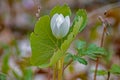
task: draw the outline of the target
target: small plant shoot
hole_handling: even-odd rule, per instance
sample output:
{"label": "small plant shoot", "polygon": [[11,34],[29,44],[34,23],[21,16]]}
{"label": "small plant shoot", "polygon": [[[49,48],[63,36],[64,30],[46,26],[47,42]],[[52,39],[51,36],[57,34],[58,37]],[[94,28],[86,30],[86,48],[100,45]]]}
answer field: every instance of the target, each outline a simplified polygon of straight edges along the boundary
{"label": "small plant shoot", "polygon": [[[72,54],[67,52],[67,51],[71,44],[78,34],[79,33],[85,28],[88,20],[86,10],[82,9],[78,9],[78,11],[77,11],[73,21],[71,19],[70,21],[72,13],[71,10],[68,5],[64,4],[66,5],[60,6],[56,6],[51,10],[49,15],[45,15],[40,17],[38,21],[37,21],[35,25],[34,32],[31,33],[30,40],[32,51],[31,61],[32,65],[37,66],[40,68],[47,68],[45,67],[53,68],[53,80],[59,79],[57,80],[62,80],[62,77],[64,69],[74,61],[78,61],[80,64],[84,64],[85,65],[89,64],[86,59],[85,61],[84,55],[94,60],[96,60],[99,56],[99,58],[106,55],[106,51],[103,47],[99,47],[93,43],[88,45],[86,44],[87,42],[79,40],[75,41],[75,48],[77,52],[77,54]],[[69,60],[70,57],[71,59],[71,61],[65,66],[64,62],[67,55]],[[106,73],[100,72],[99,70],[99,74],[104,74]]]}

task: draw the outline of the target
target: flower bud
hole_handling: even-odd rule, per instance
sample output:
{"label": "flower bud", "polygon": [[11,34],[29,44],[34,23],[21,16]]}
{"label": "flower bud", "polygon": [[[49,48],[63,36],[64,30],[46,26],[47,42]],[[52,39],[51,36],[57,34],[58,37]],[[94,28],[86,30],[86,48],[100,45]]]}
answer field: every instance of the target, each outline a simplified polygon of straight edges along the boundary
{"label": "flower bud", "polygon": [[56,12],[55,16],[54,14],[51,20],[51,27],[53,35],[58,39],[60,39],[66,36],[69,31],[70,25],[70,20],[69,16],[64,17],[62,14],[57,14]]}

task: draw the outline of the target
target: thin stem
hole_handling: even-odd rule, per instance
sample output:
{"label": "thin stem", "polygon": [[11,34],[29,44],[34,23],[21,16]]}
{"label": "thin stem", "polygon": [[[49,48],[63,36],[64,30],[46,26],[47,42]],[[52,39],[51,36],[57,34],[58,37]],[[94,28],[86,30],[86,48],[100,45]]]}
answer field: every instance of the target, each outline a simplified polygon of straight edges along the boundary
{"label": "thin stem", "polygon": [[96,77],[98,68],[99,62],[99,58],[97,57],[96,63],[94,76],[94,80],[96,80]]}
{"label": "thin stem", "polygon": [[57,75],[57,64],[55,64],[53,70],[53,80],[56,80],[57,78],[56,79]]}
{"label": "thin stem", "polygon": [[[101,39],[100,46],[101,47],[103,47],[104,39],[105,34],[106,30],[106,27],[105,22],[101,16],[99,16],[100,21],[103,23],[103,28],[104,26]],[[99,62],[99,57],[97,57],[96,63],[94,76],[94,80],[96,80],[97,73]]]}
{"label": "thin stem", "polygon": [[63,72],[73,61],[74,60],[70,60],[68,64],[63,68]]}
{"label": "thin stem", "polygon": [[110,78],[110,72],[108,70],[108,75],[107,80],[111,79]]}
{"label": "thin stem", "polygon": [[58,80],[62,80],[63,71],[63,67],[64,57],[62,57],[58,62]]}
{"label": "thin stem", "polygon": [[50,72],[50,68],[48,68],[48,80],[50,80],[51,75]]}

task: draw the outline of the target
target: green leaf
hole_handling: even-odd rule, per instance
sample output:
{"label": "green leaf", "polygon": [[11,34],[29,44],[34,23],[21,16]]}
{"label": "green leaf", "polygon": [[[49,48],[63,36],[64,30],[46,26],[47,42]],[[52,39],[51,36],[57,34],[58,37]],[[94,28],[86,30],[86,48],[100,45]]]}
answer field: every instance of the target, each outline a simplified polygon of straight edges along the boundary
{"label": "green leaf", "polygon": [[78,52],[78,55],[82,57],[83,56],[87,56],[91,58],[92,59],[96,59],[98,57],[105,56],[107,52],[104,48],[100,47],[96,46],[98,45],[92,44],[91,44],[87,46],[86,42],[84,41],[77,40],[76,43],[76,48]]}
{"label": "green leaf", "polygon": [[76,60],[80,63],[85,64],[83,65],[87,65],[87,62],[84,58],[76,57]]}
{"label": "green leaf", "polygon": [[56,51],[57,46],[55,37],[53,36],[51,31],[50,24],[50,20],[49,16],[45,16],[41,17],[39,21],[38,20],[35,26],[34,32],[31,34],[30,39],[32,51],[31,62],[33,65],[44,67],[44,66],[48,66],[48,64],[50,60],[50,59],[55,51]]}
{"label": "green leaf", "polygon": [[94,44],[90,44],[86,50],[85,54],[86,52],[86,56],[87,54],[90,58],[94,59],[101,56],[105,56],[107,52],[106,51],[104,48],[100,47],[98,47],[98,46]]}
{"label": "green leaf", "polygon": [[[108,71],[106,70],[97,70],[97,74],[98,76],[102,76],[108,74]],[[95,70],[91,70],[92,73],[95,73]]]}
{"label": "green leaf", "polygon": [[102,76],[108,74],[108,72],[104,70],[98,70],[97,73],[98,76]]}
{"label": "green leaf", "polygon": [[94,53],[104,55],[106,54],[104,54],[105,52],[104,48],[100,47],[98,47],[98,46],[94,44],[90,44],[87,49],[87,51],[88,55],[90,53]]}
{"label": "green leaf", "polygon": [[50,17],[51,17],[55,14],[58,13],[59,14],[63,14],[65,16],[70,16],[71,15],[71,11],[68,5],[66,5],[66,4],[62,6],[58,5],[52,9],[50,13]]}
{"label": "green leaf", "polygon": [[32,69],[30,68],[28,68],[24,70],[24,73],[23,80],[32,80],[32,74],[33,76],[32,71]]}
{"label": "green leaf", "polygon": [[6,74],[8,73],[9,67],[9,63],[10,51],[10,46],[8,44],[2,43],[0,41],[0,48],[3,49],[4,49],[4,54],[3,55],[2,62],[1,71]]}
{"label": "green leaf", "polygon": [[116,64],[113,64],[110,70],[111,73],[116,74],[120,74],[120,66]]}
{"label": "green leaf", "polygon": [[77,40],[75,42],[75,48],[77,49],[79,57],[80,55],[81,57],[86,55],[85,52],[87,45],[86,47],[86,42],[85,41]]}
{"label": "green leaf", "polygon": [[78,62],[83,64],[86,65],[87,65],[87,61],[83,58],[82,58],[79,56],[75,55],[71,55],[74,61],[78,61]]}
{"label": "green leaf", "polygon": [[66,64],[70,62],[69,61],[73,58],[71,58],[71,53],[67,53],[64,59],[64,63]]}
{"label": "green leaf", "polygon": [[9,69],[9,60],[10,54],[8,49],[8,53],[6,53],[3,57],[2,68],[2,72],[7,74]]}
{"label": "green leaf", "polygon": [[[74,21],[74,22],[77,21],[80,16],[82,16],[84,18],[81,23],[83,24],[80,24],[81,26],[79,30],[80,33],[86,26],[88,20],[87,15],[87,14],[86,10],[82,9],[79,9],[76,14]],[[73,24],[74,24],[74,23],[73,22]]]}
{"label": "green leaf", "polygon": [[82,49],[86,47],[86,42],[84,41],[77,40],[75,43],[77,49]]}
{"label": "green leaf", "polygon": [[98,59],[96,58],[99,57],[99,56],[93,53],[89,54],[87,54],[88,57],[94,60]]}
{"label": "green leaf", "polygon": [[6,75],[4,73],[0,73],[0,80],[6,80]]}

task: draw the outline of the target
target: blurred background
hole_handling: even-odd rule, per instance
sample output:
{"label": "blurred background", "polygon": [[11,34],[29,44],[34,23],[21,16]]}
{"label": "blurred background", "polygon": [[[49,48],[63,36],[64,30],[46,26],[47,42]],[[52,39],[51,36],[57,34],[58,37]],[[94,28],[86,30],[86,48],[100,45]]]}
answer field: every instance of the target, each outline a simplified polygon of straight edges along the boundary
{"label": "blurred background", "polygon": [[[102,27],[100,22],[97,16],[101,16],[109,22],[111,26],[109,29],[109,35],[106,35],[104,43],[104,47],[106,48],[109,53],[106,57],[100,60],[99,69],[109,70],[112,64],[116,64],[120,65],[120,0],[0,0],[0,80],[47,80],[47,77],[48,73],[47,69],[40,69],[36,67],[30,65],[29,58],[31,55],[31,51],[30,44],[29,40],[30,34],[33,31],[35,23],[41,15],[42,16],[48,14],[53,7],[59,4],[59,5],[68,4],[72,11],[71,23],[76,12],[79,8],[86,9],[86,10],[88,14],[88,21],[87,26],[84,30],[84,31],[79,34],[76,39],[82,39],[88,42],[89,43],[94,43],[98,45],[99,47],[103,27]],[[87,66],[77,63],[78,62],[73,63],[65,70],[64,75],[64,80],[93,80],[93,72],[90,71],[95,68],[95,61],[88,58],[85,59],[87,59],[89,64]],[[109,80],[120,80],[120,75],[111,75],[111,79]],[[107,76],[108,75],[103,75],[105,76],[97,76],[97,80],[106,80]]]}

